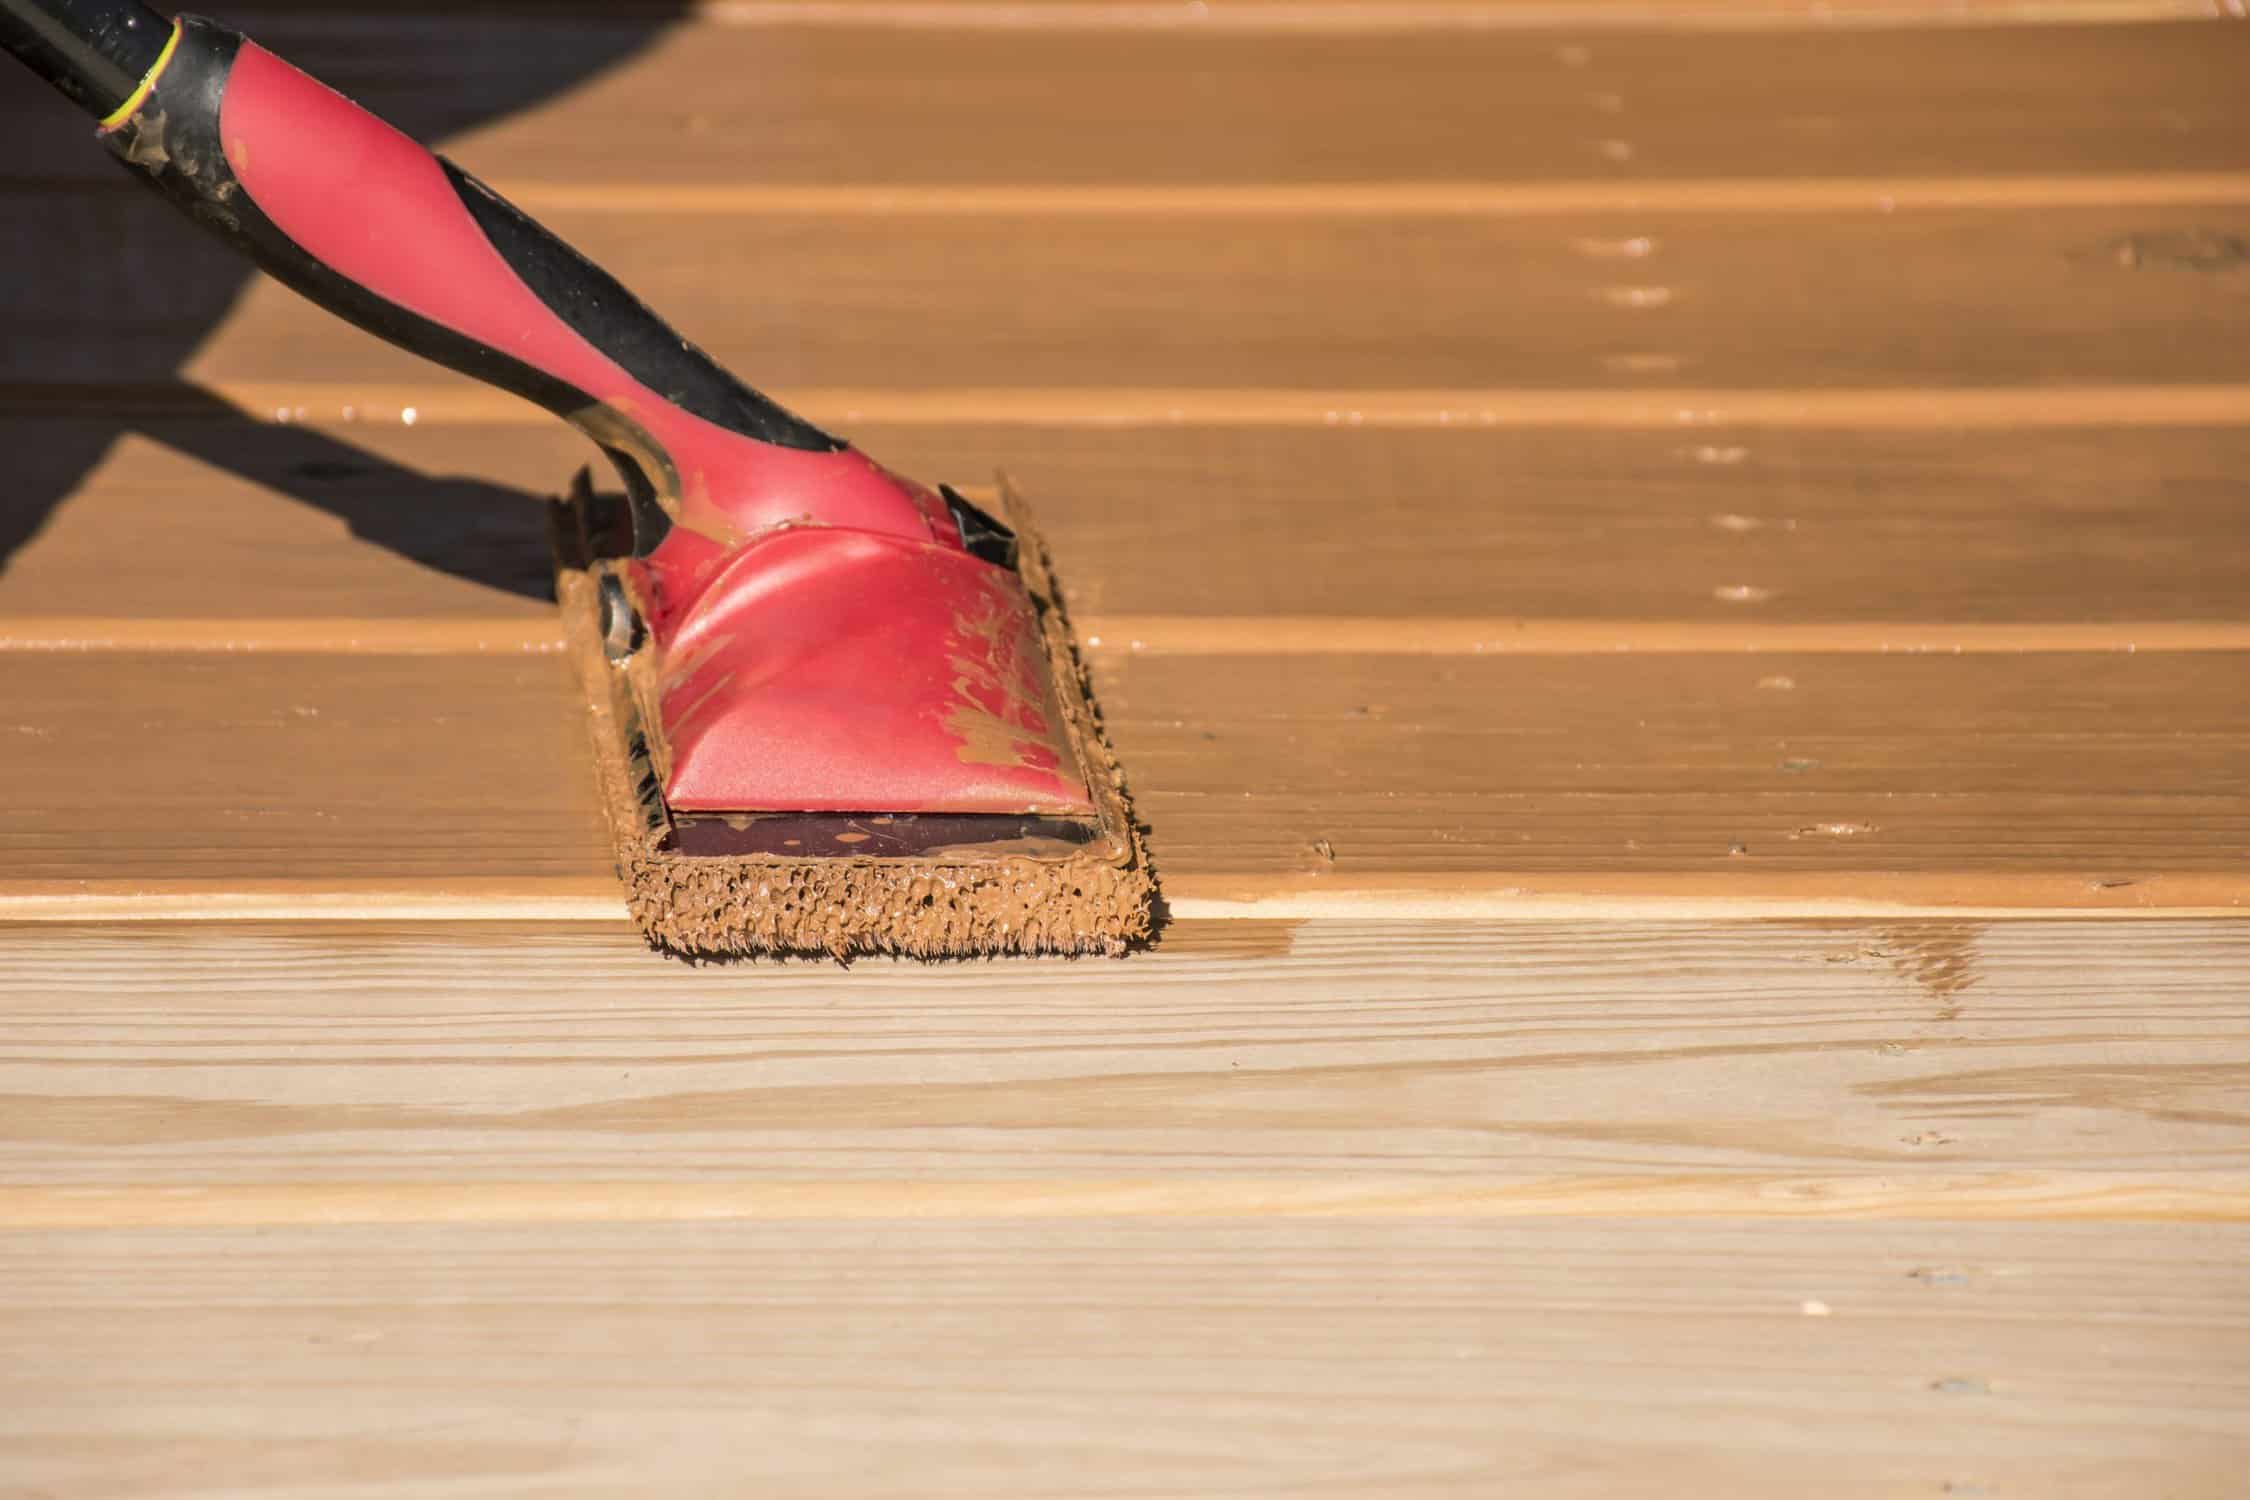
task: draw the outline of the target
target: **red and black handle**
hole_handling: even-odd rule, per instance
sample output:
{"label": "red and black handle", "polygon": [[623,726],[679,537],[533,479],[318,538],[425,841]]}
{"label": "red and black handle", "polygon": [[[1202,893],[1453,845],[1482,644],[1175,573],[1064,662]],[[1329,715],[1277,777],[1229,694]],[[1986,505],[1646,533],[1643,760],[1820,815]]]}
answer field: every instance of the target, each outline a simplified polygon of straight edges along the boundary
{"label": "red and black handle", "polygon": [[670,602],[677,607],[731,546],[769,526],[808,521],[961,543],[946,501],[886,470],[739,381],[657,317],[617,281],[475,178],[231,29],[192,15],[171,23],[132,0],[0,0],[0,41],[101,121],[101,137],[115,155],[205,226],[311,300],[397,345],[534,401],[581,428],[611,455],[634,502],[634,553],[647,558],[667,541]]}

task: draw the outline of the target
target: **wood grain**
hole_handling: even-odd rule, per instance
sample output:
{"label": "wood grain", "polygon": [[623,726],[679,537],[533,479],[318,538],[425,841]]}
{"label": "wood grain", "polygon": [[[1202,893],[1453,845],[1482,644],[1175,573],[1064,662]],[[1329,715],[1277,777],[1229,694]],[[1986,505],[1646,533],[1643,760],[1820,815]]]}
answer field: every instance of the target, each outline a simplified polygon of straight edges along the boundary
{"label": "wood grain", "polygon": [[[1862,897],[1980,906],[2232,906],[2244,900],[2239,853],[2250,833],[2243,665],[2238,653],[1865,656],[1176,657],[1126,651],[1095,656],[1095,686],[1169,895],[1232,898],[1406,888],[1491,895],[1652,888],[1768,902]],[[0,892],[20,896],[407,890],[501,878],[575,896],[608,889],[607,841],[592,799],[568,666],[555,656],[94,653],[1,653],[0,773],[19,791],[0,815]]]}
{"label": "wood grain", "polygon": [[1543,1217],[2230,1220],[2249,1218],[2250,928],[2238,922],[1738,923],[1178,922],[1154,951],[1122,963],[681,965],[650,956],[625,924],[28,924],[0,933],[0,1224],[28,1226],[823,1217]]}
{"label": "wood grain", "polygon": [[559,875],[590,883],[610,867],[570,671],[559,655],[517,657],[265,656],[254,659],[102,653],[0,657],[0,761],[16,781],[0,823],[0,865],[10,886],[96,881],[286,884],[307,888],[374,880],[391,888],[434,890],[492,875],[532,882]]}
{"label": "wood grain", "polygon": [[[2250,678],[2242,527],[2250,31],[2207,26],[1910,27],[1924,0],[1715,8],[1700,0],[1112,5],[836,0],[365,12],[318,1],[246,18],[259,36],[521,197],[741,371],[918,473],[976,480],[1003,463],[1040,499],[1171,904],[1161,943],[1121,963],[688,967],[652,957],[621,919],[537,541],[538,503],[583,457],[543,416],[392,355],[245,273],[115,176],[74,116],[30,88],[4,97],[0,291],[0,778],[0,1203],[0,1490],[79,1494],[897,1494],[2232,1495],[2249,1456],[2242,1227],[2250,1221]],[[2111,18],[2178,6],[1950,4],[1948,19]]]}
{"label": "wood grain", "polygon": [[158,620],[207,618],[332,619],[344,627],[421,626],[438,633],[440,620],[475,620],[496,627],[536,624],[561,641],[553,603],[544,503],[599,452],[559,422],[452,433],[433,427],[346,425],[329,434],[269,422],[212,405],[208,417],[151,421],[108,415],[0,420],[0,443],[20,460],[0,494],[0,619],[89,615]]}
{"label": "wood grain", "polygon": [[[1054,27],[1051,6],[1014,11],[1047,27],[908,26],[898,7],[843,25],[670,26],[679,6],[542,15],[466,13],[242,14],[238,18],[282,54],[426,140],[444,141],[481,175],[672,182],[1341,182],[1687,178],[2220,170],[2250,165],[2238,78],[2247,41],[2230,27],[2060,25],[1900,31],[1841,29],[1699,35],[1673,30],[1529,31],[1449,25],[1429,6],[1397,10],[1402,25],[1367,25],[1376,7],[1341,7],[1344,29],[1312,27],[1316,6],[1274,25],[1235,26],[1274,7],[1210,6],[1220,24],[1120,27],[1094,37]],[[116,182],[78,115],[43,91],[20,88],[0,100],[0,124],[23,148],[7,176],[17,183]]]}
{"label": "wood grain", "polygon": [[539,213],[631,214],[674,213],[699,217],[790,214],[893,218],[912,215],[1001,216],[1044,215],[1067,219],[1165,215],[1208,216],[1229,220],[1315,216],[1330,218],[1552,219],[1576,215],[1727,213],[1778,218],[1819,213],[1870,214],[1939,209],[2168,208],[2239,205],[2250,197],[2250,175],[2239,171],[2123,174],[2012,174],[2002,177],[1882,176],[1680,179],[1663,181],[1451,182],[1191,184],[925,184],[921,185],[722,183],[685,184],[528,180],[510,186],[512,201]]}
{"label": "wood grain", "polygon": [[[2250,420],[2250,382],[1797,388],[1623,385],[1561,387],[1111,386],[773,387],[768,391],[786,406],[846,426],[979,424],[1114,430],[1192,427],[1628,431],[1688,434],[1710,428],[1950,432],[2218,428]],[[192,416],[216,399],[243,411],[270,412],[276,424],[323,427],[361,423],[546,427],[553,416],[508,393],[477,385],[344,380],[234,380],[211,383],[0,385],[0,411],[9,414]]]}
{"label": "wood grain", "polygon": [[2087,888],[2164,871],[2234,871],[2247,836],[2240,663],[2228,656],[1517,657],[1480,659],[1102,656],[1095,658],[1097,688],[1161,866],[1188,873],[1296,874],[1308,886],[1408,872],[1508,885],[1510,875],[1683,872],[1757,883],[1826,872],[1980,871],[2001,875],[2067,872]]}
{"label": "wood grain", "polygon": [[[1443,182],[1684,178],[2208,171],[2250,166],[2249,112],[2236,85],[2250,41],[2236,28],[2165,25],[1698,34],[1675,30],[1529,31],[1421,24],[1367,26],[1372,6],[1333,11],[1357,27],[1271,26],[1118,27],[1096,36],[1045,27],[907,26],[896,8],[859,24],[668,27],[676,8],[540,16],[471,14],[241,15],[270,47],[489,178],[683,183]],[[79,117],[45,92],[19,88],[0,101],[0,126],[24,146],[8,176],[19,183],[115,182]]]}
{"label": "wood grain", "polygon": [[[2081,628],[2116,645],[2153,642],[2134,626],[2243,623],[2250,591],[2250,539],[2239,524],[2250,466],[2250,429],[1881,431],[1721,428],[1688,433],[1217,428],[1127,430],[854,424],[859,445],[906,472],[964,483],[1004,465],[1032,497],[1079,616],[1472,618],[1620,622],[1644,648],[1687,626],[1709,627],[1725,645],[1755,644],[1781,625],[1871,623]],[[141,622],[180,644],[235,645],[276,621],[333,619],[329,632],[393,643],[560,636],[544,593],[543,496],[593,454],[559,423],[508,427],[358,422],[316,430],[240,420],[149,419],[111,446],[114,423],[86,418],[0,418],[0,446],[28,460],[0,502],[0,531],[27,538],[0,576],[0,642],[19,643],[74,617]],[[1739,584],[1765,596],[1748,608],[1717,592]]]}
{"label": "wood grain", "polygon": [[1454,1495],[1532,1487],[1556,1495],[2021,1493],[2212,1500],[2231,1494],[2245,1456],[2241,1233],[2050,1227],[1826,1226],[1276,1225],[1251,1221],[1198,1225],[846,1224],[79,1233],[0,1236],[0,1272],[20,1294],[0,1319],[0,1460],[27,1486],[49,1493],[423,1493],[929,1495]]}
{"label": "wood grain", "polygon": [[[2240,244],[2250,232],[2250,208],[1963,210],[1792,219],[1785,228],[1735,217],[1592,216],[1561,221],[1285,217],[1233,223],[1159,216],[1057,222],[1034,216],[916,217],[906,222],[810,216],[555,215],[555,226],[731,367],[770,387],[1150,387],[1303,389],[2034,386],[2233,383],[2250,376],[2250,356],[2226,329],[2241,307],[2243,278],[2203,266],[2195,246]],[[183,372],[203,384],[354,381],[442,398],[472,384],[348,328],[274,283],[258,283]],[[77,261],[87,289],[22,313],[27,336],[0,367],[7,379],[61,383],[148,378],[155,342],[186,340],[157,317],[125,329],[92,283],[112,272],[99,253]],[[162,257],[180,236],[166,223],[156,240],[119,243],[119,254]],[[2183,264],[2126,263],[2134,244],[2172,246]],[[1655,249],[1624,264],[1594,248],[1647,240]]]}
{"label": "wood grain", "polygon": [[[1697,34],[1362,30],[1357,34],[1120,30],[1096,38],[993,29],[702,25],[657,34],[629,67],[449,143],[470,169],[493,176],[662,182],[1313,182],[2005,173],[2209,170],[2250,165],[2250,110],[2236,85],[2250,39],[2234,28],[2174,26]],[[529,48],[520,25],[458,17],[309,21],[272,32],[276,46],[381,109],[388,95],[411,114],[424,95],[464,101],[525,88],[522,77],[562,54],[646,36],[616,22],[547,24]]]}

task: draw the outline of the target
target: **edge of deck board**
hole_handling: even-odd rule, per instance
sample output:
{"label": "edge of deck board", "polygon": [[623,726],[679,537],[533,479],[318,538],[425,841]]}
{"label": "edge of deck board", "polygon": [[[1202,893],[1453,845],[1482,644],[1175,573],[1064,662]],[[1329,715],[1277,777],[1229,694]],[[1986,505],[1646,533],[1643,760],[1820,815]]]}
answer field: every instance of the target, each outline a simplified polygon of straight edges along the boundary
{"label": "edge of deck board", "polygon": [[2093,1172],[2026,1172],[1897,1177],[1861,1172],[1829,1175],[1724,1173],[1615,1177],[1573,1175],[1434,1185],[1413,1179],[1170,1177],[1120,1180],[953,1181],[924,1177],[891,1180],[670,1183],[639,1182],[307,1183],[273,1186],[168,1182],[141,1187],[0,1185],[0,1230],[386,1224],[573,1224],[714,1221],[887,1221],[1135,1219],[1435,1219],[1621,1218],[1679,1220],[2220,1223],[2250,1223],[2250,1176],[2184,1172],[2171,1181]]}
{"label": "edge of deck board", "polygon": [[[1870,870],[1768,876],[1679,873],[1643,876],[1493,875],[1485,882],[1447,877],[1417,883],[1401,877],[1173,876],[1161,883],[1168,918],[1190,922],[1336,919],[1523,921],[1570,919],[1640,922],[1671,920],[1756,921],[1808,919],[2027,919],[2100,914],[2109,918],[2250,918],[2250,875],[2152,874],[2110,883],[2071,875],[1973,872],[1900,874]],[[51,923],[315,920],[476,922],[515,919],[573,923],[623,920],[623,890],[604,877],[478,876],[408,884],[340,878],[326,881],[77,880],[49,882],[0,879],[0,920]]]}
{"label": "edge of deck board", "polygon": [[[1216,656],[1392,655],[1396,656],[1818,654],[1972,655],[2049,653],[2236,652],[2250,650],[2250,621],[2134,621],[2010,623],[1930,621],[1744,622],[1497,617],[1302,615],[1094,615],[1077,622],[1082,647],[1100,655]],[[112,651],[200,654],[551,655],[563,650],[561,627],[554,621],[432,616],[378,619],[343,615],[328,617],[0,617],[0,652],[57,653]]]}
{"label": "edge of deck board", "polygon": [[[1959,430],[2224,426],[2250,422],[2250,383],[1849,388],[1653,387],[1319,388],[1059,386],[1015,387],[775,387],[773,397],[824,422],[917,425],[976,423],[1062,427],[1295,426],[1492,429],[1525,427],[1694,431],[1711,427]],[[369,381],[204,380],[191,389],[248,410],[281,413],[283,423],[349,429],[355,424],[471,423],[504,426],[551,424],[552,414],[501,391],[436,372],[427,384],[400,385]],[[170,419],[207,414],[207,403],[104,381],[56,381],[35,388],[0,383],[0,410],[11,414],[84,413],[112,408]]]}

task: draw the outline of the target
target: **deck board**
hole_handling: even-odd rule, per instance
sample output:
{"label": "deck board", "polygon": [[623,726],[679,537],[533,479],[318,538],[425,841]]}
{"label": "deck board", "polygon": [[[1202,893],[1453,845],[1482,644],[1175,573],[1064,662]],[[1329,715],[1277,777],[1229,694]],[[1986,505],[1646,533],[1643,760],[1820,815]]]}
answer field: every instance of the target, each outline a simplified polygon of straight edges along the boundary
{"label": "deck board", "polygon": [[[2112,645],[2133,644],[2131,627],[2250,621],[2250,538],[2240,524],[2250,431],[2234,428],[1922,430],[1715,428],[1684,432],[1211,427],[1101,428],[851,423],[861,447],[905,472],[967,484],[1004,466],[1032,499],[1077,614],[1591,620],[1741,632],[1731,644],[1756,644],[1776,625],[2115,626]],[[560,424],[337,423],[317,430],[228,417],[140,419],[127,437],[100,418],[0,417],[0,446],[37,458],[0,497],[0,533],[25,539],[0,576],[0,642],[75,618],[168,625],[177,639],[225,646],[266,619],[482,622],[561,635],[545,600],[544,497],[597,455]],[[1721,596],[1734,585],[1759,590],[1755,604]]]}
{"label": "deck board", "polygon": [[[1167,890],[1176,896],[1252,897],[1273,892],[1614,890],[1637,879],[1691,894],[1773,901],[1858,894],[1977,906],[2235,906],[2244,898],[2240,851],[2250,833],[2243,657],[2233,652],[1882,655],[1178,656],[1124,651],[1095,656],[1095,687]],[[19,790],[0,818],[6,894],[390,890],[491,878],[585,891],[605,884],[608,864],[569,667],[557,654],[198,653],[99,651],[0,653],[9,734],[0,739],[0,774]]]}
{"label": "deck board", "polygon": [[1819,873],[1988,873],[2002,877],[2066,876],[2094,896],[2106,882],[2160,874],[2235,871],[2247,836],[2240,662],[2229,655],[1612,656],[1470,657],[1098,658],[1095,680],[1161,864],[1185,874],[1238,874],[1313,886],[1413,873],[1505,888],[1517,877],[1685,874],[1762,891]]}
{"label": "deck board", "polygon": [[131,187],[41,90],[1,90],[0,281],[0,777],[0,1484],[59,1494],[895,1494],[2232,1495],[2247,1461],[2242,1224],[2250,1221],[2250,545],[2240,524],[2250,427],[2250,29],[2137,23],[2180,4],[1484,0],[1182,5],[846,0],[368,9],[315,0],[245,14],[250,30],[517,195],[741,372],[910,472],[972,482],[1005,465],[1038,502],[1169,903],[1159,942],[1119,962],[689,966],[652,956],[623,919],[544,576],[539,504],[586,455],[543,413],[409,363],[247,275]]}
{"label": "deck board", "polygon": [[[964,26],[705,24],[665,31],[661,6],[621,15],[442,15],[278,16],[252,24],[274,48],[505,186],[511,166],[537,179],[683,183],[1187,183],[1759,178],[1900,174],[2179,172],[2250,167],[2250,109],[2238,85],[2250,37],[2224,28],[2168,24],[1746,31],[1487,29],[1441,24],[1325,28],[1293,22],[1251,28]],[[59,105],[21,89],[0,107],[40,180],[104,181],[108,167]]]}
{"label": "deck board", "polygon": [[2240,1232],[2064,1226],[1701,1226],[1496,1224],[1314,1225],[1245,1220],[1199,1226],[1011,1223],[453,1227],[36,1234],[0,1237],[0,1275],[22,1295],[0,1318],[0,1341],[27,1354],[71,1342],[74,1359],[19,1363],[0,1387],[0,1460],[35,1487],[68,1494],[263,1488],[321,1497],[387,1490],[455,1495],[725,1493],[750,1482],[803,1493],[1016,1496],[1103,1493],[1451,1495],[1525,1486],[1569,1497],[1712,1490],[1745,1495],[1970,1493],[2227,1495],[2244,1458]]}
{"label": "deck board", "polygon": [[427,658],[377,655],[189,656],[102,652],[0,656],[0,697],[8,730],[0,746],[15,784],[0,837],[0,861],[13,888],[109,881],[346,888],[370,878],[407,891],[479,878],[607,877],[610,859],[568,667],[559,655]]}
{"label": "deck board", "polygon": [[1370,1218],[1447,1216],[2240,1220],[2249,1216],[2250,924],[2201,920],[2125,922],[2070,920],[1704,923],[1181,922],[1155,952],[1122,963],[678,965],[647,954],[625,923],[44,923],[0,928],[0,1223],[29,1226],[800,1216],[1208,1217],[1253,1212]]}
{"label": "deck board", "polygon": [[[1330,389],[1940,388],[2227,384],[2250,378],[2250,356],[2227,327],[2244,305],[2238,246],[2250,238],[2250,206],[2223,204],[2160,207],[1953,209],[1795,216],[1779,224],[1737,215],[1583,214],[1558,219],[1135,214],[1053,220],[1036,214],[845,217],[811,214],[553,213],[552,224],[728,366],[764,387]],[[199,297],[148,310],[107,293],[120,278],[140,282],[178,249],[181,228],[160,218],[120,238],[88,230],[86,253],[17,289],[12,317],[30,338],[9,343],[0,378],[65,387],[157,379],[212,316]],[[476,386],[341,324],[276,284],[259,283],[180,369],[199,384],[398,389],[434,408]],[[1646,255],[1619,261],[1612,248],[1646,243]]]}

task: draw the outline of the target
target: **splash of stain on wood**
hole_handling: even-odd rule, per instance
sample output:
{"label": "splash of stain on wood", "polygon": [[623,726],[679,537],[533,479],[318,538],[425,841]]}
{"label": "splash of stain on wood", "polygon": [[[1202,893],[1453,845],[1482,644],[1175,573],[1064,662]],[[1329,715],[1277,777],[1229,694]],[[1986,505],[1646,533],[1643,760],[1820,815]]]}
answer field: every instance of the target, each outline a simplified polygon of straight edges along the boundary
{"label": "splash of stain on wood", "polygon": [[1881,961],[1900,977],[1914,984],[1937,1008],[1933,1019],[1948,1023],[1962,1014],[1961,995],[1982,980],[1976,944],[1986,924],[1924,921],[1890,925],[1851,948],[1829,952],[1824,956],[1827,963],[1842,964]]}
{"label": "splash of stain on wood", "polygon": [[1949,1023],[1962,1015],[1962,996],[1982,980],[1977,944],[1984,931],[1984,923],[1916,922],[1883,928],[1878,939],[1891,971],[1914,984],[1936,1005],[1935,1020]]}
{"label": "splash of stain on wood", "polygon": [[1199,960],[1229,961],[1286,957],[1292,952],[1296,931],[1305,924],[1302,919],[1228,919],[1168,922],[1163,931],[1158,950],[1167,957],[1191,956]]}

